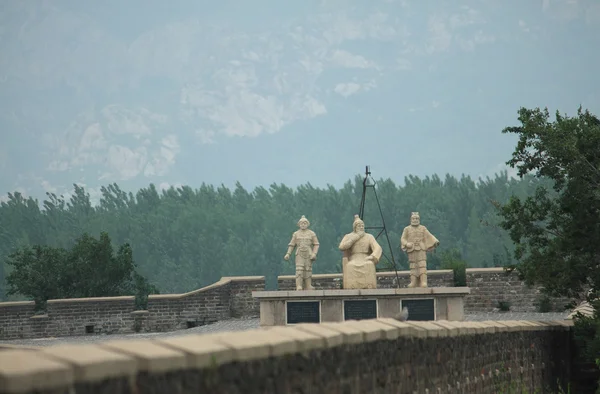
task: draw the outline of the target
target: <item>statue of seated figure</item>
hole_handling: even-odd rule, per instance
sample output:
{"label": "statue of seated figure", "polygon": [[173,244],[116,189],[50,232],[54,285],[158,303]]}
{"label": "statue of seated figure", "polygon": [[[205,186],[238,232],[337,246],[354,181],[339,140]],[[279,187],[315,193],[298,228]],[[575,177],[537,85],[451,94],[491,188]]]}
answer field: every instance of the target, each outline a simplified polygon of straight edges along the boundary
{"label": "statue of seated figure", "polygon": [[382,253],[382,249],[373,235],[365,232],[364,227],[364,222],[360,219],[358,215],[355,215],[353,225],[353,232],[345,235],[340,243],[339,248],[343,253],[342,266],[343,264],[343,289],[377,289],[376,265],[381,257]]}

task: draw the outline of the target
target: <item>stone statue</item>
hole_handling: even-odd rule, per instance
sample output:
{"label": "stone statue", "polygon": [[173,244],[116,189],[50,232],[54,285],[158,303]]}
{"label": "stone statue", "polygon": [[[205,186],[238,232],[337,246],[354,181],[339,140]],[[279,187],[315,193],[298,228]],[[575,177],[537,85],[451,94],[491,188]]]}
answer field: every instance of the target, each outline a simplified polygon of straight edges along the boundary
{"label": "stone statue", "polygon": [[354,215],[353,232],[345,235],[340,243],[339,248],[343,253],[343,289],[373,289],[377,288],[377,284],[376,271],[375,267],[382,255],[382,249],[373,235],[365,232],[364,227],[364,222],[360,219],[358,215]]}
{"label": "stone statue", "polygon": [[411,217],[411,224],[404,228],[401,238],[401,249],[407,253],[410,265],[410,276],[411,280],[408,288],[419,287],[427,287],[427,277],[426,256],[427,252],[433,249],[439,245],[439,240],[429,232],[427,228],[420,224],[420,216],[418,212],[412,212]]}
{"label": "stone statue", "polygon": [[313,262],[316,258],[319,247],[319,242],[316,235],[313,231],[308,229],[310,223],[303,214],[298,223],[299,230],[294,232],[288,246],[288,250],[284,257],[287,262],[295,246],[296,248],[295,258],[296,272],[296,290],[315,290],[311,283],[312,279],[312,266]]}

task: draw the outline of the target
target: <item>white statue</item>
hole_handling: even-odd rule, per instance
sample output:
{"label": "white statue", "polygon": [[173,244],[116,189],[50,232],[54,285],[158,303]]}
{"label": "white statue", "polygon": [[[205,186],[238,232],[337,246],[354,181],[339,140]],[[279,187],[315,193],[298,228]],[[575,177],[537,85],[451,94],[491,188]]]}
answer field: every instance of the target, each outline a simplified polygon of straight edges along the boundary
{"label": "white statue", "polygon": [[343,267],[343,289],[373,289],[377,288],[376,265],[381,257],[382,253],[382,249],[373,235],[365,232],[364,227],[364,222],[360,219],[358,215],[355,215],[353,225],[353,232],[345,235],[340,243],[339,248],[343,253],[342,265]]}
{"label": "white statue", "polygon": [[430,233],[426,227],[420,224],[420,216],[418,212],[412,212],[411,217],[411,224],[404,228],[401,238],[401,249],[407,253],[410,265],[410,276],[411,280],[408,288],[419,287],[427,287],[427,265],[426,267],[427,252],[437,247],[440,243],[438,239]]}
{"label": "white statue", "polygon": [[319,246],[319,242],[316,235],[313,231],[308,229],[310,223],[303,214],[301,218],[298,222],[298,226],[300,229],[294,232],[288,246],[288,250],[284,257],[287,262],[295,246],[296,250],[295,263],[296,267],[296,290],[315,290],[311,283],[312,279],[312,265],[317,256]]}

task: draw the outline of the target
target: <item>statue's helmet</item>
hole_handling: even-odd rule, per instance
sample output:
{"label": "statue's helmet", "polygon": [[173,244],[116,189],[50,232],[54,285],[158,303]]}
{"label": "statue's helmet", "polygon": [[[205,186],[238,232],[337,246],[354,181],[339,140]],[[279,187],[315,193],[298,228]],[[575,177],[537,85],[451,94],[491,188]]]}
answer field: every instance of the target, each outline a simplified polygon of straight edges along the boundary
{"label": "statue's helmet", "polygon": [[353,230],[355,231],[358,225],[361,224],[364,226],[364,222],[360,219],[359,215],[354,215]]}
{"label": "statue's helmet", "polygon": [[419,212],[412,212],[411,215],[410,220],[412,225],[420,224],[420,217]]}
{"label": "statue's helmet", "polygon": [[310,222],[309,221],[305,216],[306,215],[302,215],[297,224],[298,224],[299,227],[303,222],[306,223],[307,226],[310,226]]}

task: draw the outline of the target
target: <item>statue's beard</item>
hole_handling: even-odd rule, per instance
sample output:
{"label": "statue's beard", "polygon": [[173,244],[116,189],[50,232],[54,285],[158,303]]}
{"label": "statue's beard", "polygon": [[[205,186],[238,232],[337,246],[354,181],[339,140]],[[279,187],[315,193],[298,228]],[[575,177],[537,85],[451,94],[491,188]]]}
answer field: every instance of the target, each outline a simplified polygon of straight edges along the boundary
{"label": "statue's beard", "polygon": [[365,231],[363,230],[358,230],[358,229],[355,231],[358,236],[361,237],[365,234]]}

